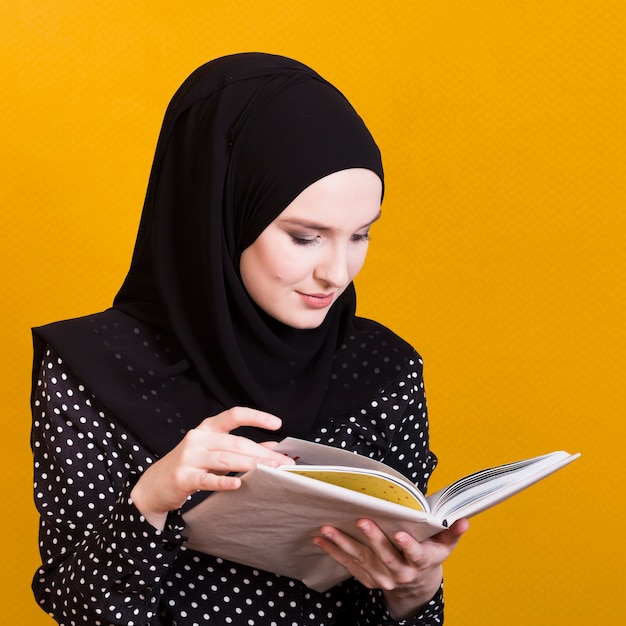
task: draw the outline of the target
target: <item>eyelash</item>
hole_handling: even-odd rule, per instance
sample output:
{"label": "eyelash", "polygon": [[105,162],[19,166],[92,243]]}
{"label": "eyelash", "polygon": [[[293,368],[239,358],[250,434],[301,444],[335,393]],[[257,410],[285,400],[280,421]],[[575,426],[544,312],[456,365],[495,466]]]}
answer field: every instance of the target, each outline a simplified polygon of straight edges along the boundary
{"label": "eyelash", "polygon": [[[310,239],[299,237],[295,235],[290,235],[294,245],[303,246],[311,246],[316,245],[319,241],[319,237],[317,237]],[[356,234],[352,235],[351,240],[356,243],[365,242],[371,241],[371,237],[369,233],[363,234]]]}

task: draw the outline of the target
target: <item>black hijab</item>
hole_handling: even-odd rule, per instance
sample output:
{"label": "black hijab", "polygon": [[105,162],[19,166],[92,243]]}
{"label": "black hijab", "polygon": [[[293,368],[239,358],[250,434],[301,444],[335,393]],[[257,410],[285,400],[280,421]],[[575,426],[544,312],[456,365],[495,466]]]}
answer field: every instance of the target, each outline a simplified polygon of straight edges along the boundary
{"label": "black hijab", "polygon": [[[365,376],[356,376],[336,360],[343,350],[353,358],[382,327],[355,317],[356,298],[352,284],[338,299],[319,328],[297,331],[267,316],[249,297],[238,275],[241,254],[301,191],[324,176],[347,168],[367,168],[383,179],[379,149],[359,116],[341,93],[311,69],[295,61],[275,55],[248,53],[219,58],[200,67],[183,83],[168,107],[158,142],[130,270],[109,311],[35,329],[36,364],[45,343],[53,345],[74,372],[102,402],[156,454],[164,454],[176,444],[184,432],[206,417],[238,404],[260,408],[283,418],[282,435],[305,436],[318,424],[365,401],[399,371],[398,362],[382,361]],[[276,436],[248,429],[245,434],[259,440]]]}

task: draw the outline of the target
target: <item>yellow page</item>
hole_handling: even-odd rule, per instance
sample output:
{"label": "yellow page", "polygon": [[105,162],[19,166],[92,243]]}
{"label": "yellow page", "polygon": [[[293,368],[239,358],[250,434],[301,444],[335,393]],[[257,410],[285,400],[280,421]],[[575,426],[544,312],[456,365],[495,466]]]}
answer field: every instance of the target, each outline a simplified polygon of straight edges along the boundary
{"label": "yellow page", "polygon": [[327,469],[316,470],[305,466],[290,466],[282,469],[297,473],[311,478],[376,497],[380,499],[405,506],[423,512],[424,508],[416,498],[403,486],[381,476],[368,474]]}

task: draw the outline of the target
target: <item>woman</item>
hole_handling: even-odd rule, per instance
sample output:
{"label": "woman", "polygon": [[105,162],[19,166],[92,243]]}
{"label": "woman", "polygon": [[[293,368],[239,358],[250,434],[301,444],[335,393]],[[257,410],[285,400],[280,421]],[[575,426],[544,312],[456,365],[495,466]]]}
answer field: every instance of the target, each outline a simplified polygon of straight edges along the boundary
{"label": "woman", "polygon": [[379,151],[359,116],[339,92],[308,67],[280,56],[245,53],[215,60],[197,69],[170,102],[160,134],[130,272],[109,311],[34,329],[33,443],[36,476],[35,497],[41,515],[40,546],[43,563],[32,584],[40,605],[62,624],[431,624],[442,622],[441,565],[467,527],[465,520],[421,545],[404,532],[388,540],[371,520],[359,520],[359,542],[326,525],[313,542],[347,569],[352,578],[322,594],[307,589],[301,583],[186,549],[182,510],[197,492],[237,489],[241,482],[233,473],[246,471],[258,463],[288,463],[268,442],[292,435],[345,448],[385,461],[413,479],[423,491],[436,462],[428,447],[428,427],[419,356],[407,343],[379,324],[356,317],[353,279],[365,261],[370,227],[380,216],[383,174]]}

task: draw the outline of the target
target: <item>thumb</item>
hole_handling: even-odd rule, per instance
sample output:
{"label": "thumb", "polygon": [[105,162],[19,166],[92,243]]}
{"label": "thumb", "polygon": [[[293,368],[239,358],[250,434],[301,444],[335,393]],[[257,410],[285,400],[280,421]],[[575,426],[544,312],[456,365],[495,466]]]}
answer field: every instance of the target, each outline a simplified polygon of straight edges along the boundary
{"label": "thumb", "polygon": [[453,523],[449,528],[431,537],[430,540],[436,542],[450,546],[456,545],[460,538],[470,527],[469,520],[466,518],[461,518]]}

